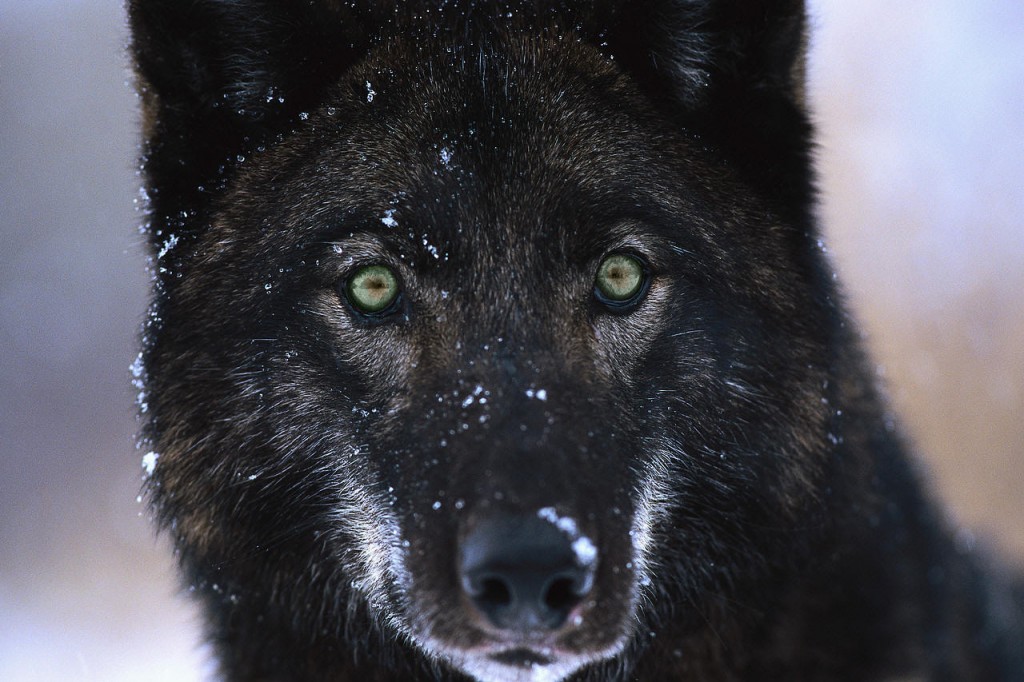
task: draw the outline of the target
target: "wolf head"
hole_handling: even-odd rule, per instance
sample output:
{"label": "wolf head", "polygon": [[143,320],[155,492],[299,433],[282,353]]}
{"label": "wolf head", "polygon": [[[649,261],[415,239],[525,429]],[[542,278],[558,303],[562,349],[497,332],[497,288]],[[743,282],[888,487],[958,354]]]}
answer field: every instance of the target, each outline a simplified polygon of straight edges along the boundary
{"label": "wolf head", "polygon": [[210,632],[226,672],[239,678],[388,679],[378,668],[495,680],[552,680],[621,668],[670,629],[681,652],[695,651],[764,607],[758,588],[812,545],[836,412],[828,403],[837,315],[812,227],[807,121],[802,106],[803,6],[791,1],[586,3],[462,2],[356,3],[271,0],[132,0],[129,5],[148,134],[145,155],[156,297],[144,332],[145,438],[157,459],[146,487],[159,521],[172,533],[189,581],[207,605]]}

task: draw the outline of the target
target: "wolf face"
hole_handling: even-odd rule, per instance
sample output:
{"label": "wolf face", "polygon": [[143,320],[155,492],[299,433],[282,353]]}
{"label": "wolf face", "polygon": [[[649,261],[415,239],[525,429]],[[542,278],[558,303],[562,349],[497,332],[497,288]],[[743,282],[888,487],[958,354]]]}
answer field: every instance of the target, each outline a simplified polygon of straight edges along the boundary
{"label": "wolf face", "polygon": [[388,679],[473,677],[491,681],[617,678],[663,646],[669,661],[649,665],[650,675],[725,670],[756,648],[724,644],[786,609],[791,579],[855,525],[844,520],[881,514],[874,493],[850,502],[873,473],[850,449],[874,437],[850,428],[875,412],[868,388],[848,373],[857,363],[814,235],[799,76],[803,15],[801,3],[642,3],[633,8],[423,3],[385,10],[332,3],[134,1],[130,6],[149,127],[147,158],[157,288],[146,336],[147,441],[159,456],[146,488],[160,521],[173,534],[188,579],[204,601],[224,672],[233,679]]}
{"label": "wolf face", "polygon": [[[819,401],[828,360],[821,302],[801,293],[814,273],[794,265],[792,226],[757,199],[703,141],[674,126],[625,72],[593,46],[551,30],[538,34],[491,30],[457,41],[443,34],[423,43],[396,36],[370,50],[278,137],[240,151],[209,195],[201,217],[154,233],[168,259],[148,361],[153,446],[161,457],[149,490],[165,522],[171,525],[199,589],[226,611],[229,643],[253,613],[297,640],[345,642],[357,611],[386,638],[406,638],[431,658],[486,680],[559,679],[589,663],[614,656],[662,614],[665,572],[689,608],[707,618],[706,594],[732,581],[749,579],[774,561],[770,549],[811,502],[828,412]],[[773,530],[761,539],[750,535],[752,517]],[[766,348],[763,335],[788,339]],[[731,555],[742,541],[745,562]],[[360,294],[384,297],[368,306]]]}

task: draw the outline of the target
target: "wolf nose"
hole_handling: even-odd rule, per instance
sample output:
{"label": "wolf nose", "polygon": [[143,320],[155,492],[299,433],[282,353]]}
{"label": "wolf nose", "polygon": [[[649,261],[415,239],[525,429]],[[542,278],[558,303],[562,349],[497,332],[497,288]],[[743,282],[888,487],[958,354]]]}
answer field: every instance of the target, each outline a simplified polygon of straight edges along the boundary
{"label": "wolf nose", "polygon": [[594,581],[592,556],[585,554],[583,562],[572,544],[579,541],[547,521],[532,517],[507,516],[482,520],[463,540],[459,569],[463,590],[475,608],[495,627],[501,630],[523,633],[556,630],[564,624],[570,613],[591,590]]}

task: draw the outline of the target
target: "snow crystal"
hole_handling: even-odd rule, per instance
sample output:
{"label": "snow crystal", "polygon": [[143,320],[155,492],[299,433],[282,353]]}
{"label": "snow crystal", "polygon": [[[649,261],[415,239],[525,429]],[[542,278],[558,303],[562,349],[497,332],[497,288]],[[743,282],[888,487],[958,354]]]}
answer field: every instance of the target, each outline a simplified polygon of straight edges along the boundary
{"label": "snow crystal", "polygon": [[134,379],[141,379],[144,372],[143,355],[140,351],[129,368]]}
{"label": "snow crystal", "polygon": [[532,399],[534,398],[541,401],[546,401],[548,396],[546,389],[535,389],[530,388],[525,391],[526,396]]}
{"label": "snow crystal", "polygon": [[572,519],[567,517],[560,517],[557,512],[553,507],[545,507],[537,511],[537,516],[545,520],[559,528],[564,534],[575,536],[578,534],[576,522]]}
{"label": "snow crystal", "polygon": [[596,558],[597,554],[597,550],[592,541],[587,536],[581,536],[572,543],[573,550],[579,563],[583,565],[590,565]]}
{"label": "snow crystal", "polygon": [[367,102],[371,104],[373,100],[377,93],[373,88],[370,81],[366,81],[365,85],[367,90]]}
{"label": "snow crystal", "polygon": [[179,239],[176,234],[171,234],[163,244],[156,258],[160,260],[177,245]]}
{"label": "snow crystal", "polygon": [[462,407],[465,408],[476,402],[478,402],[482,405],[487,403],[487,397],[490,393],[480,384],[476,384],[470,395],[467,396],[461,403]]}
{"label": "snow crystal", "polygon": [[159,455],[155,452],[151,451],[145,454],[142,459],[142,466],[145,471],[147,476],[153,476]]}
{"label": "snow crystal", "polygon": [[552,507],[543,507],[537,513],[538,517],[554,525],[572,540],[572,548],[578,563],[582,566],[589,566],[597,559],[597,549],[593,542],[586,536],[580,533],[576,522],[573,518],[559,516],[556,510]]}
{"label": "snow crystal", "polygon": [[453,152],[446,147],[442,147],[440,151],[440,160],[443,165],[447,167],[449,164],[453,156]]}
{"label": "snow crystal", "polygon": [[422,240],[423,245],[432,256],[436,259],[440,259],[440,253],[436,247],[429,243],[429,242],[425,235]]}
{"label": "snow crystal", "polygon": [[138,196],[133,202],[137,210],[143,211],[144,213],[148,213],[151,205],[151,201],[150,196],[146,188],[144,186],[138,188]]}
{"label": "snow crystal", "polygon": [[386,210],[383,217],[381,217],[381,222],[386,226],[390,228],[394,228],[398,226],[398,222],[394,218],[395,209],[391,208]]}

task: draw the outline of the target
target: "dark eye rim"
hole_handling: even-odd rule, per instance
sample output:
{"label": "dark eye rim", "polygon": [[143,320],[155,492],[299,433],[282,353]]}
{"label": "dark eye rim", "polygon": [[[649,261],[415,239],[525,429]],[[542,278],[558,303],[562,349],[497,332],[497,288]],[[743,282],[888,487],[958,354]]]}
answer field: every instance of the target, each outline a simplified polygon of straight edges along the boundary
{"label": "dark eye rim", "polygon": [[[348,273],[336,281],[335,290],[352,316],[361,321],[371,324],[382,323],[393,317],[405,308],[405,289],[404,282],[397,268],[385,262],[373,261],[354,265]],[[387,268],[396,280],[398,291],[394,298],[389,305],[378,311],[366,311],[359,308],[350,298],[350,286],[353,279],[360,271],[375,266]]]}
{"label": "dark eye rim", "polygon": [[593,289],[593,295],[596,301],[600,304],[609,312],[616,314],[628,314],[638,307],[639,303],[644,299],[650,288],[652,280],[652,271],[647,259],[638,253],[627,250],[625,251],[613,251],[605,254],[598,262],[598,268],[609,258],[615,256],[626,256],[634,260],[640,265],[642,278],[640,286],[635,294],[628,299],[618,300],[609,298],[602,292],[595,275]]}

